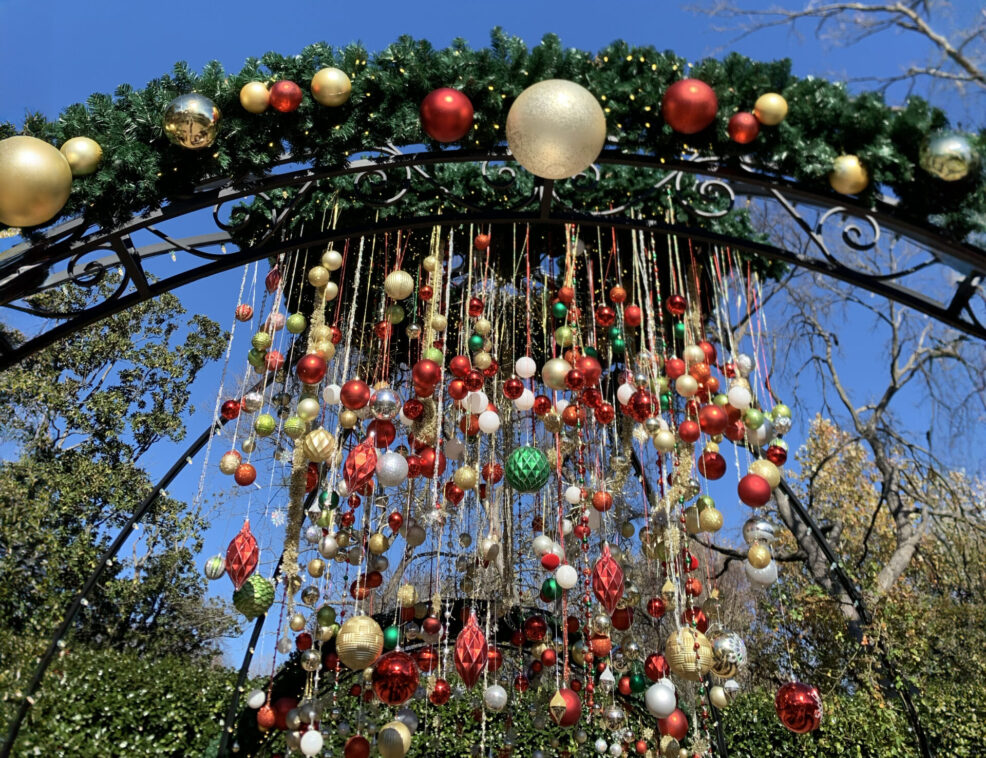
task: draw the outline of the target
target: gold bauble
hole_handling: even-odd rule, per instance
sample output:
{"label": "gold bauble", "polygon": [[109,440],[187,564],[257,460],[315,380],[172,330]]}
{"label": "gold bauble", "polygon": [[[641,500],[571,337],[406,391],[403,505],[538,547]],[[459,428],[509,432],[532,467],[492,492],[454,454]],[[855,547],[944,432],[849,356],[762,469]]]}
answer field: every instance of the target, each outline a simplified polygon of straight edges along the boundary
{"label": "gold bauble", "polygon": [[748,468],[749,473],[758,475],[767,480],[772,490],[779,486],[781,477],[780,469],[768,459],[757,459],[750,464]]}
{"label": "gold bauble", "polygon": [[328,460],[336,449],[336,442],[334,436],[323,428],[319,427],[306,434],[303,440],[303,451],[308,460],[318,463]]}
{"label": "gold bauble", "polygon": [[59,150],[68,162],[73,176],[83,176],[95,173],[102,159],[102,147],[94,140],[87,137],[73,137],[65,142]]}
{"label": "gold bauble", "polygon": [[665,735],[660,737],[659,747],[662,758],[679,758],[679,742],[673,737],[669,735]]}
{"label": "gold bauble", "polygon": [[447,317],[442,314],[437,314],[432,317],[430,323],[433,330],[440,332],[444,332],[447,327]]}
{"label": "gold bauble", "polygon": [[723,687],[719,685],[715,685],[710,690],[709,694],[710,700],[715,707],[721,710],[727,708],[729,704],[729,700]]}
{"label": "gold bauble", "polygon": [[330,326],[324,325],[310,327],[309,338],[312,342],[322,342],[331,340],[332,330]]}
{"label": "gold bauble", "polygon": [[788,104],[784,97],[777,93],[766,93],[758,98],[755,103],[754,110],[754,115],[760,123],[769,126],[775,126],[781,123],[788,113]]}
{"label": "gold bauble", "polygon": [[335,107],[345,104],[350,97],[352,87],[351,82],[347,74],[338,68],[327,67],[320,70],[313,76],[310,86],[313,98],[320,104],[324,106]]}
{"label": "gold bauble", "polygon": [[269,107],[270,94],[268,88],[261,81],[253,81],[244,85],[241,89],[239,95],[240,102],[243,108],[250,113],[257,114],[264,112]]}
{"label": "gold bauble", "polygon": [[453,477],[454,483],[463,490],[467,491],[475,488],[478,482],[478,475],[475,469],[471,466],[465,465],[457,469]]}
{"label": "gold bauble", "polygon": [[686,530],[689,535],[694,535],[701,531],[700,524],[700,514],[698,508],[695,506],[690,506],[684,510]]}
{"label": "gold bauble", "polygon": [[319,578],[324,574],[325,568],[325,562],[319,558],[312,558],[307,565],[307,570],[310,576],[314,578]]}
{"label": "gold bauble", "polygon": [[416,603],[418,598],[416,588],[410,584],[402,584],[397,591],[397,603],[403,608],[408,608],[413,607]]}
{"label": "gold bauble", "polygon": [[482,318],[478,318],[472,327],[475,333],[485,337],[489,335],[492,329],[492,324],[488,319]]}
{"label": "gold bauble", "polygon": [[749,547],[747,559],[751,566],[757,569],[762,569],[767,567],[770,563],[772,559],[771,552],[768,546],[764,543],[760,542],[756,542]]}
{"label": "gold bauble", "polygon": [[682,628],[668,638],[665,649],[665,657],[672,672],[686,679],[693,681],[700,681],[705,674],[710,671],[713,663],[713,649],[708,639],[701,632],[687,628]]}
{"label": "gold bauble", "polygon": [[329,281],[329,271],[324,267],[320,265],[316,265],[309,270],[308,275],[308,279],[310,284],[315,287],[324,287]]}
{"label": "gold bauble", "polygon": [[842,155],[835,159],[832,171],[829,175],[829,182],[833,189],[841,194],[852,195],[860,193],[869,185],[869,174],[856,155]]}
{"label": "gold bauble", "polygon": [[329,249],[322,255],[321,264],[330,271],[338,270],[342,266],[343,260],[342,256],[336,249]]}
{"label": "gold bauble", "polygon": [[49,221],[62,209],[71,192],[72,171],[64,155],[52,145],[37,138],[26,136],[14,136],[0,141],[0,222],[12,227],[30,227]]}
{"label": "gold bauble", "polygon": [[166,108],[163,118],[163,126],[165,134],[172,143],[190,149],[203,149],[212,145],[217,136],[221,113],[210,99],[202,95],[193,93],[176,97]]}
{"label": "gold bauble", "polygon": [[410,296],[414,290],[414,279],[408,272],[398,269],[388,274],[384,282],[384,288],[387,295],[395,300],[403,300]]}
{"label": "gold bauble", "polygon": [[371,665],[379,656],[383,648],[384,636],[379,624],[368,615],[353,616],[342,624],[337,634],[336,648],[340,661],[349,668],[355,670],[361,670]]}
{"label": "gold bauble", "polygon": [[553,434],[562,431],[562,423],[561,416],[553,410],[545,415],[542,420],[543,425],[546,431]]}
{"label": "gold bauble", "polygon": [[301,613],[294,613],[289,620],[289,625],[292,630],[298,632],[304,629],[306,625],[306,619]]}
{"label": "gold bauble", "polygon": [[422,266],[426,272],[432,272],[436,271],[439,265],[439,259],[434,256],[430,255],[425,257],[422,261]]}
{"label": "gold bauble", "polygon": [[387,538],[382,533],[378,532],[371,536],[368,542],[368,548],[371,553],[376,555],[380,555],[387,551],[389,546]]}
{"label": "gold bauble", "polygon": [[328,302],[335,300],[339,291],[337,282],[330,282],[325,285],[324,294],[324,300]]}
{"label": "gold bauble", "polygon": [[594,95],[580,85],[567,80],[551,79],[534,84],[523,91],[515,100],[508,113],[505,128],[508,145],[515,159],[526,169],[537,176],[549,179],[564,179],[577,175],[595,161],[604,146],[607,131],[605,115]]}
{"label": "gold bauble", "polygon": [[489,353],[481,351],[473,356],[472,363],[475,368],[479,370],[484,370],[490,366],[492,362],[492,357]]}
{"label": "gold bauble", "polygon": [[377,734],[377,747],[382,758],[403,758],[411,748],[411,734],[407,726],[402,722],[395,720],[384,725]]}
{"label": "gold bauble", "polygon": [[358,421],[358,417],[356,413],[348,408],[339,413],[339,422],[341,427],[348,429],[354,428]]}
{"label": "gold bauble", "polygon": [[323,642],[327,642],[332,639],[332,638],[338,630],[338,624],[331,624],[326,626],[318,626],[316,630],[316,636],[319,641]]}
{"label": "gold bauble", "polygon": [[226,453],[221,457],[219,465],[220,470],[223,474],[230,475],[234,474],[238,467],[241,461],[240,456],[232,453]]}
{"label": "gold bauble", "polygon": [[571,363],[562,358],[552,358],[546,362],[542,368],[541,375],[544,382],[549,388],[560,391],[567,389],[566,380],[568,374],[572,369]]}
{"label": "gold bauble", "polygon": [[699,517],[699,525],[702,532],[714,533],[718,531],[722,528],[724,522],[722,513],[713,506],[701,510]]}

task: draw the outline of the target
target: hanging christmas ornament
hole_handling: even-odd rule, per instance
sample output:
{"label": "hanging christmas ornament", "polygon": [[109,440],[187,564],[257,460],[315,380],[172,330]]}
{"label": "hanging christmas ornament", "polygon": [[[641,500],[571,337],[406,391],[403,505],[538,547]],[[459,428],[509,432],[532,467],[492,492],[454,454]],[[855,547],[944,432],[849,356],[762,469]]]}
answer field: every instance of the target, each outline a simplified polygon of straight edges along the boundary
{"label": "hanging christmas ornament", "polygon": [[768,126],[775,126],[781,123],[785,118],[788,112],[788,104],[784,97],[777,93],[765,93],[758,98],[755,104],[754,111],[754,115],[761,124]]}
{"label": "hanging christmas ornament", "polygon": [[582,707],[581,699],[575,691],[567,687],[557,690],[549,702],[548,709],[552,719],[558,726],[569,727],[577,723],[580,719]]}
{"label": "hanging christmas ornament", "polygon": [[226,563],[223,555],[215,555],[208,559],[206,563],[204,572],[206,577],[211,580],[216,580],[223,576],[226,572]]}
{"label": "hanging christmas ornament", "polygon": [[370,742],[361,735],[357,735],[348,738],[344,746],[343,754],[345,758],[369,758],[371,750]]}
{"label": "hanging christmas ornament", "polygon": [[395,300],[403,300],[410,296],[414,290],[414,279],[410,274],[402,270],[395,270],[388,274],[384,283],[384,288],[387,295]]}
{"label": "hanging christmas ornament", "polygon": [[382,758],[403,758],[411,748],[411,733],[407,726],[400,721],[395,720],[384,725],[377,734],[377,748]]}
{"label": "hanging christmas ornament", "polygon": [[714,91],[710,86],[700,80],[688,78],[674,83],[666,91],[662,101],[662,117],[675,131],[685,134],[695,134],[705,129],[714,121],[718,107],[718,101]]}
{"label": "hanging christmas ornament", "polygon": [[487,662],[488,651],[485,637],[478,625],[475,612],[471,610],[467,623],[457,637],[454,649],[454,662],[456,669],[467,688],[473,688]]}
{"label": "hanging christmas ornament", "polygon": [[269,107],[270,101],[270,93],[265,84],[259,81],[247,82],[240,90],[239,99],[242,107],[248,112],[254,114],[263,113]]}
{"label": "hanging christmas ornament", "polygon": [[259,550],[256,540],[249,529],[249,518],[244,523],[240,531],[229,544],[226,555],[226,569],[235,589],[239,590],[246,580],[255,571],[259,558]]}
{"label": "hanging christmas ornament", "polygon": [[799,734],[803,734],[817,729],[820,725],[823,713],[821,696],[815,687],[798,682],[790,682],[781,686],[775,697],[775,709],[782,724],[791,731]]}
{"label": "hanging christmas ornament", "polygon": [[95,140],[81,136],[68,139],[59,150],[68,162],[73,176],[84,176],[94,173],[97,169],[102,159],[102,148]]}
{"label": "hanging christmas ornament", "polygon": [[270,106],[279,112],[286,113],[294,111],[300,106],[303,99],[303,92],[300,86],[294,82],[289,80],[279,80],[272,85],[270,89]]}
{"label": "hanging christmas ornament", "polygon": [[188,149],[203,149],[212,145],[217,137],[221,113],[211,100],[201,94],[186,94],[175,98],[167,107],[163,116],[163,127],[165,135],[172,143]]}
{"label": "hanging christmas ornament", "polygon": [[383,654],[374,664],[372,678],[372,687],[374,692],[381,701],[388,705],[398,705],[402,704],[411,698],[418,686],[419,672],[414,659],[408,654],[398,651],[393,651]]}
{"label": "hanging christmas ornament", "polygon": [[473,105],[467,96],[458,90],[446,87],[434,90],[425,97],[420,106],[420,117],[423,130],[433,139],[439,142],[446,143],[459,141],[467,135],[473,124],[474,112]]}
{"label": "hanging christmas ornament", "polygon": [[350,99],[352,86],[349,78],[346,73],[336,67],[327,67],[318,71],[311,80],[310,87],[313,98],[321,105],[329,107],[337,107],[346,103]]}
{"label": "hanging christmas ornament", "polygon": [[0,222],[12,227],[30,227],[49,221],[61,210],[70,195],[72,182],[72,170],[65,156],[53,146],[37,138],[26,136],[15,136],[0,140]]}
{"label": "hanging christmas ornament", "polygon": [[760,123],[753,114],[746,112],[740,112],[733,115],[728,122],[727,130],[730,137],[733,141],[739,144],[747,144],[753,141],[758,136],[760,128]]}
{"label": "hanging christmas ornament", "polygon": [[575,176],[592,164],[602,150],[606,137],[606,122],[604,113],[594,95],[580,85],[566,80],[553,79],[537,83],[524,90],[511,105],[506,122],[506,136],[509,147],[515,159],[532,174],[547,179],[563,179]]}
{"label": "hanging christmas ornament", "polygon": [[922,169],[937,178],[947,182],[960,181],[979,171],[980,157],[967,136],[957,132],[942,132],[928,137],[921,146],[919,159]]}
{"label": "hanging christmas ornament", "polygon": [[245,582],[233,595],[233,603],[235,608],[249,620],[253,619],[266,613],[273,603],[275,594],[274,583],[258,574],[253,574]]}
{"label": "hanging christmas ornament", "polygon": [[618,562],[612,557],[609,544],[604,542],[601,556],[597,561],[592,572],[592,588],[596,597],[610,615],[614,612],[624,592],[624,573]]}
{"label": "hanging christmas ornament", "polygon": [[686,679],[693,681],[700,681],[703,676],[711,670],[713,663],[713,653],[711,645],[705,635],[699,631],[684,627],[670,635],[666,643],[664,655],[672,672]]}
{"label": "hanging christmas ornament", "polygon": [[527,493],[539,491],[547,482],[550,477],[550,467],[544,452],[532,446],[523,446],[513,450],[505,462],[504,471],[507,484],[518,492]]}
{"label": "hanging christmas ornament", "polygon": [[685,739],[688,733],[688,718],[684,712],[677,708],[665,718],[658,720],[658,728],[662,735],[667,735],[680,742]]}
{"label": "hanging christmas ornament", "polygon": [[374,663],[379,657],[384,645],[384,638],[383,631],[374,619],[366,615],[359,615],[346,620],[340,627],[336,637],[336,651],[341,662],[350,669],[357,670],[365,669]]}
{"label": "hanging christmas ornament", "polygon": [[847,195],[855,195],[865,190],[869,183],[869,174],[856,155],[842,155],[835,159],[832,171],[829,175],[829,183],[836,192]]}
{"label": "hanging christmas ornament", "polygon": [[737,633],[727,632],[717,636],[712,640],[713,654],[712,672],[721,678],[725,679],[734,678],[747,663],[747,650],[743,640]]}
{"label": "hanging christmas ornament", "polygon": [[771,487],[769,482],[763,477],[755,473],[748,473],[738,483],[737,490],[740,500],[745,504],[751,507],[759,507],[764,505],[770,500],[771,494]]}

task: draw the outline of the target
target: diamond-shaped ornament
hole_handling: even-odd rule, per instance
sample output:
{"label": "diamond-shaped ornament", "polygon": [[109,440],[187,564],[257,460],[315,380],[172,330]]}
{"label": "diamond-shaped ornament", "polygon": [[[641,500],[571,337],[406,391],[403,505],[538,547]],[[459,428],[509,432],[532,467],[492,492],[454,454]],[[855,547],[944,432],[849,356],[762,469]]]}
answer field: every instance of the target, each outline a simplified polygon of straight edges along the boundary
{"label": "diamond-shaped ornament", "polygon": [[514,449],[506,460],[504,470],[506,481],[514,490],[524,493],[529,493],[538,491],[547,483],[550,476],[550,466],[544,453],[538,448],[531,446],[525,446]]}
{"label": "diamond-shaped ornament", "polygon": [[624,590],[624,574],[618,562],[612,557],[608,543],[604,543],[601,555],[594,567],[592,575],[592,588],[596,597],[606,610],[608,614],[612,614],[615,610],[619,601],[622,597]]}
{"label": "diamond-shaped ornament", "polygon": [[323,428],[319,427],[306,434],[303,440],[303,451],[308,460],[315,462],[323,462],[329,459],[335,450],[335,437]]}
{"label": "diamond-shaped ornament", "polygon": [[350,493],[355,492],[373,477],[376,468],[377,458],[374,439],[372,434],[349,452],[344,467],[344,476],[347,487]]}
{"label": "diamond-shaped ornament", "polygon": [[259,556],[259,551],[256,540],[250,531],[249,519],[246,519],[239,533],[229,544],[226,556],[226,567],[227,573],[232,581],[236,590],[240,589],[257,567]]}
{"label": "diamond-shaped ornament", "polygon": [[472,611],[465,626],[457,637],[454,650],[454,661],[456,669],[468,689],[475,685],[487,662],[488,648],[485,636],[478,625],[475,612]]}

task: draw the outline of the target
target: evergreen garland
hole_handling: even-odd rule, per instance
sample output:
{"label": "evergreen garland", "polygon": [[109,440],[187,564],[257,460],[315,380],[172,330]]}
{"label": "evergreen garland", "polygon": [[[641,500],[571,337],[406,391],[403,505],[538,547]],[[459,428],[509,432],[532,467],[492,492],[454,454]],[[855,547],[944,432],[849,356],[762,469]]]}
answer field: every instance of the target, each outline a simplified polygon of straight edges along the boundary
{"label": "evergreen garland", "polygon": [[[529,50],[523,41],[494,28],[488,49],[471,50],[462,39],[442,50],[407,35],[373,56],[356,43],[337,50],[321,42],[307,47],[297,57],[271,53],[247,61],[240,72],[228,75],[215,61],[197,75],[184,63],[140,90],[122,84],[113,95],[93,94],[85,104],[70,105],[52,122],[37,114],[28,117],[21,132],[59,145],[73,136],[90,136],[102,146],[105,156],[97,173],[74,180],[72,196],[55,221],[84,214],[91,223],[108,226],[185,194],[203,180],[227,176],[235,181],[271,171],[286,150],[318,167],[338,166],[356,153],[388,143],[448,149],[427,139],[420,127],[418,109],[427,92],[446,85],[464,91],[475,107],[475,128],[457,147],[487,149],[503,144],[505,116],[514,98],[529,85],[547,78],[566,78],[584,85],[598,97],[606,112],[610,137],[623,151],[673,157],[692,150],[733,160],[746,155],[766,173],[791,179],[816,192],[831,193],[827,179],[833,160],[842,153],[856,153],[870,172],[871,185],[858,199],[866,205],[885,193],[897,201],[896,214],[914,221],[931,223],[958,240],[986,230],[986,182],[981,171],[965,181],[948,184],[929,176],[917,165],[921,143],[932,132],[949,127],[945,113],[914,96],[899,107],[888,107],[878,93],[851,96],[844,84],[791,76],[789,60],[761,64],[734,53],[722,60],[706,59],[691,67],[675,54],[615,41],[596,54],[564,47],[554,34]],[[194,152],[170,144],[162,131],[162,114],[173,97],[195,91],[212,99],[223,113],[218,140],[211,148]],[[675,134],[660,118],[661,98],[669,85],[688,74],[713,86],[720,103],[715,123],[698,135]],[[772,90],[785,95],[791,111],[779,127],[764,127],[750,146],[731,142],[725,128],[732,113],[751,109],[758,95]],[[248,114],[239,104],[239,89],[250,80],[272,81],[293,79],[307,92],[302,104],[294,113]],[[319,106],[307,91],[312,74],[326,66],[338,66],[352,77],[353,95],[347,104],[335,108]],[[320,215],[329,195],[352,186],[352,179],[337,182],[299,211],[301,218]],[[598,195],[622,189],[627,174],[613,170]],[[467,167],[451,173],[451,181],[475,184],[476,171]],[[981,154],[986,150],[985,129],[970,139]],[[14,124],[0,124],[0,139],[17,134]],[[737,223],[689,218],[687,222],[709,225]]]}

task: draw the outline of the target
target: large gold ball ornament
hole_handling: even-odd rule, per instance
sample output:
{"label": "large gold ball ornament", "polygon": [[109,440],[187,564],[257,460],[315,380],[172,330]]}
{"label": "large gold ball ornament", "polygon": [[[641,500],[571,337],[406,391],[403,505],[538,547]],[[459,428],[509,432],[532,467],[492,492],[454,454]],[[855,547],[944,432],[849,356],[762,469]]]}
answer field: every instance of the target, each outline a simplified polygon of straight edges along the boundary
{"label": "large gold ball ornament", "polygon": [[234,453],[226,453],[221,457],[219,465],[220,471],[224,474],[229,475],[233,475],[236,471],[241,462],[240,456]]}
{"label": "large gold ball ornament", "polygon": [[163,124],[165,134],[172,143],[190,149],[203,149],[212,145],[217,136],[221,113],[210,99],[202,95],[194,93],[180,96],[171,101],[164,113]]}
{"label": "large gold ball ornament", "polygon": [[379,656],[383,648],[384,636],[379,624],[368,615],[353,616],[342,624],[337,634],[336,648],[340,661],[349,668],[355,670],[362,670],[371,665]]}
{"label": "large gold ball ornament", "polygon": [[27,136],[14,136],[0,141],[0,222],[10,227],[29,227],[44,223],[54,217],[63,207],[71,192],[72,172],[69,164],[64,155],[48,143],[36,138]]}
{"label": "large gold ball ornament", "polygon": [[560,391],[566,389],[566,378],[568,374],[572,369],[572,365],[563,358],[554,358],[547,361],[542,368],[542,380],[549,388]]}
{"label": "large gold ball ornament", "polygon": [[771,552],[768,546],[765,543],[757,542],[749,547],[747,559],[750,565],[757,569],[764,569],[769,565],[772,559]]}
{"label": "large gold ball ornament", "polygon": [[606,137],[606,121],[604,113],[594,95],[578,84],[567,80],[551,79],[534,84],[523,91],[512,104],[506,120],[506,136],[509,147],[515,159],[532,174],[547,179],[563,179],[575,176],[592,164],[602,150]]}
{"label": "large gold ball ornament", "polygon": [[384,725],[377,734],[377,747],[382,758],[403,758],[410,749],[411,745],[411,732],[403,722],[395,720]]}
{"label": "large gold ball ornament", "polygon": [[727,708],[729,704],[729,700],[723,687],[719,685],[715,685],[710,690],[709,694],[710,700],[715,707],[721,710]]}
{"label": "large gold ball ornament", "polygon": [[412,607],[416,604],[418,597],[416,589],[412,584],[404,584],[397,590],[397,603],[403,608],[408,608]]}
{"label": "large gold ball ornament", "polygon": [[713,506],[700,510],[699,521],[699,525],[702,532],[714,533],[719,531],[722,527],[724,522],[722,512]]}
{"label": "large gold ball ornament", "polygon": [[270,97],[269,91],[265,84],[259,81],[253,81],[244,85],[241,89],[239,95],[240,102],[243,108],[249,113],[258,114],[263,112],[269,107]]}
{"label": "large gold ball ornament", "polygon": [[780,469],[773,463],[766,459],[759,459],[754,461],[750,464],[748,469],[749,473],[757,474],[768,481],[772,490],[777,488],[780,484],[781,474]]}
{"label": "large gold ball ornament", "polygon": [[467,491],[475,488],[478,482],[478,475],[474,467],[467,465],[457,469],[453,477],[454,483],[463,490]]}
{"label": "large gold ball ornament", "polygon": [[768,126],[775,126],[781,123],[788,113],[788,104],[784,97],[777,93],[765,93],[756,100],[754,108],[754,115],[761,124]]}
{"label": "large gold ball ornament", "polygon": [[87,137],[73,137],[65,142],[59,150],[68,162],[73,176],[84,176],[94,173],[97,169],[102,159],[102,147],[94,140]]}
{"label": "large gold ball ornament", "polygon": [[414,279],[408,272],[401,270],[396,270],[388,274],[384,283],[384,288],[387,295],[395,300],[403,300],[410,296],[414,290]]}
{"label": "large gold ball ornament", "polygon": [[336,448],[336,441],[334,436],[322,427],[319,427],[306,434],[303,441],[303,451],[308,460],[315,462],[324,462],[330,458]]}
{"label": "large gold ball ornament", "polygon": [[851,195],[860,193],[869,185],[869,174],[856,155],[842,155],[835,159],[832,171],[829,175],[829,182],[833,189],[840,194]]}
{"label": "large gold ball ornament", "polygon": [[314,578],[320,578],[324,573],[326,565],[322,559],[318,558],[314,558],[309,560],[306,567],[310,576]]}
{"label": "large gold ball ornament", "polygon": [[979,155],[966,135],[954,132],[944,132],[930,136],[922,145],[919,159],[921,167],[930,174],[944,181],[959,181],[978,170],[980,161]]}
{"label": "large gold ball ornament", "polygon": [[381,555],[390,547],[386,536],[379,532],[375,532],[368,540],[368,548],[370,552],[375,555]]}
{"label": "large gold ball ornament", "polygon": [[486,352],[479,352],[472,357],[472,362],[475,368],[479,370],[484,370],[492,364],[492,356]]}
{"label": "large gold ball ornament", "polygon": [[358,417],[356,413],[348,408],[339,413],[339,423],[342,428],[351,429],[358,423]]}
{"label": "large gold ball ornament", "polygon": [[351,96],[352,84],[346,73],[337,68],[327,67],[320,70],[313,76],[310,86],[313,98],[320,104],[324,106],[335,107],[345,104]]}
{"label": "large gold ball ornament", "polygon": [[310,284],[315,287],[325,287],[329,280],[329,271],[324,267],[320,265],[317,265],[308,270],[308,279]]}
{"label": "large gold ball ornament", "polygon": [[665,657],[672,672],[686,679],[693,681],[700,681],[704,675],[710,671],[714,661],[711,643],[701,632],[687,628],[682,628],[676,632],[670,635],[667,641],[665,649]]}

